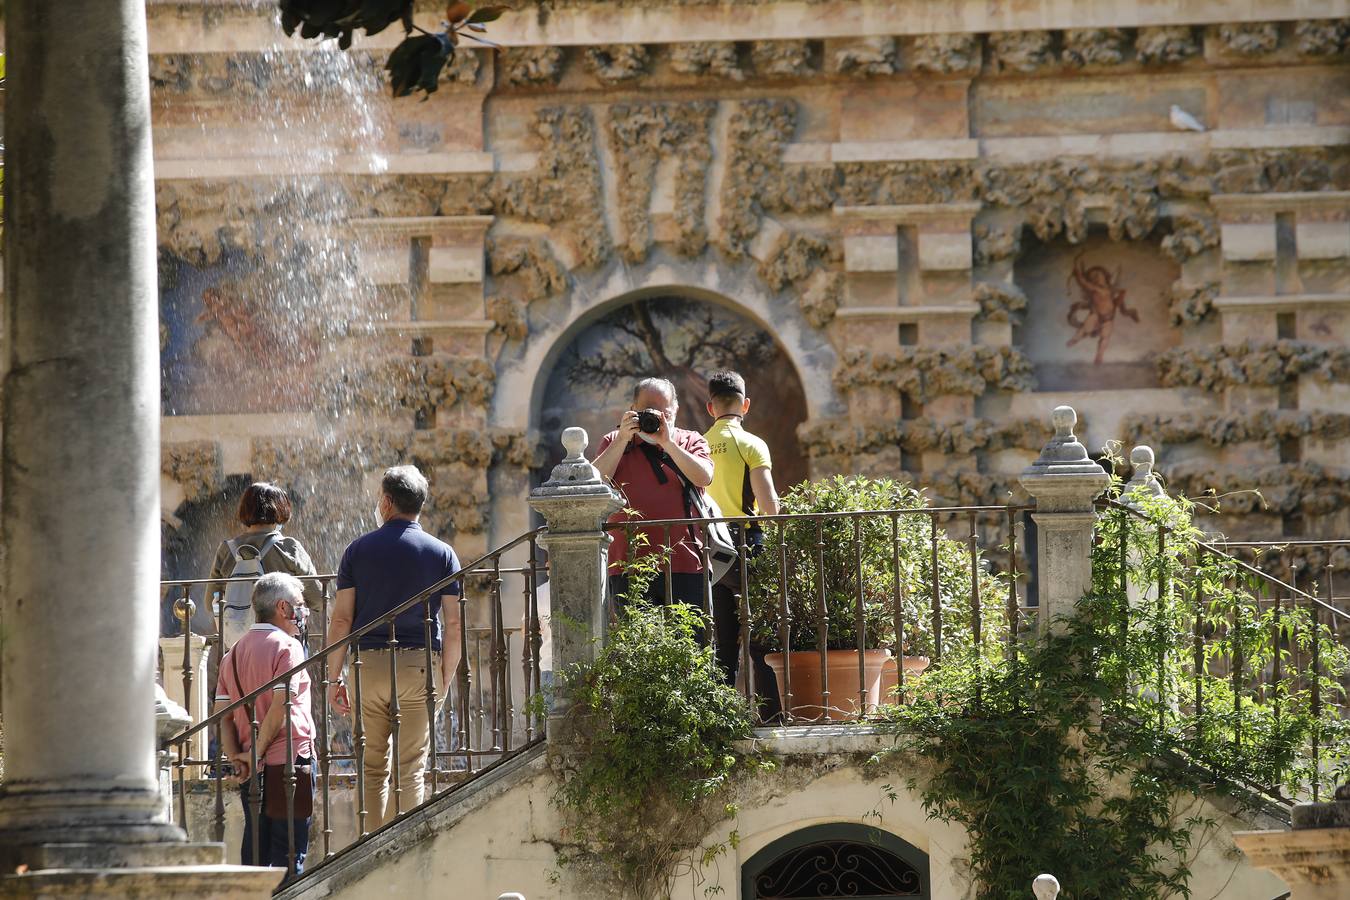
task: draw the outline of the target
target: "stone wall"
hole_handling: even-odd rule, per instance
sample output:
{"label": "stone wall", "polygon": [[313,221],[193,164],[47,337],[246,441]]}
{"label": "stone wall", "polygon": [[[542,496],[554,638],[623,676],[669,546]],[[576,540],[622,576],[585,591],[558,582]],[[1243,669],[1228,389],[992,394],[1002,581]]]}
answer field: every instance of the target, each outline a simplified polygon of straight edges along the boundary
{"label": "stone wall", "polygon": [[[1046,409],[1069,400],[1080,412],[1091,449],[1113,439],[1154,443],[1161,473],[1184,491],[1262,489],[1223,501],[1215,524],[1233,536],[1343,535],[1350,526],[1342,434],[1350,407],[1350,114],[1346,114],[1348,25],[1328,2],[1280,2],[1240,15],[1223,3],[1151,4],[1146,12],[1098,0],[1071,5],[883,2],[673,2],[638,13],[631,4],[568,0],[536,14],[531,3],[492,26],[505,52],[463,51],[427,102],[382,95],[379,66],[395,37],[359,41],[349,55],[284,40],[261,13],[228,3],[152,3],[150,15],[162,272],[181,314],[166,346],[189,334],[180,365],[212,371],[211,345],[261,335],[295,361],[286,382],[310,385],[299,399],[229,408],[230,386],[195,413],[166,404],[164,472],[171,518],[234,475],[280,479],[308,503],[293,530],[322,531],[320,568],[365,524],[372,474],[399,458],[425,465],[437,486],[430,521],[467,557],[526,528],[525,496],[539,453],[540,386],[571,338],[600,312],[644,293],[680,294],[723,304],[770,328],[802,379],[809,419],[798,434],[814,475],[853,471],[914,477],[946,503],[996,503],[1018,495],[1015,476],[1045,441]],[[327,286],[298,313],[270,313],[290,288],[277,272]],[[230,309],[206,308],[208,289],[224,284],[252,294]]]}
{"label": "stone wall", "polygon": [[[429,807],[423,820],[379,835],[286,898],[441,897],[450,883],[462,897],[494,897],[514,890],[533,900],[611,896],[584,863],[561,864],[557,855],[569,853],[567,833],[548,799],[556,786],[542,756],[510,763],[499,777],[489,777],[452,803],[444,800]],[[957,900],[971,895],[964,830],[927,819],[918,795],[904,788],[905,778],[915,773],[897,765],[869,766],[864,761],[887,744],[888,738],[837,728],[790,729],[791,735],[759,741],[759,749],[775,758],[778,767],[771,773],[755,775],[732,789],[738,812],[707,836],[703,848],[729,841],[734,830],[737,842],[706,866],[683,866],[669,896],[740,896],[741,866],[770,842],[808,826],[832,822],[869,825],[894,835],[928,856],[933,900]],[[1244,900],[1268,900],[1285,889],[1272,874],[1251,868],[1233,846],[1231,832],[1252,826],[1252,822],[1212,803],[1198,800],[1185,814],[1212,819],[1216,825],[1197,842],[1190,885],[1194,896]],[[1257,815],[1260,827],[1280,827],[1273,821]],[[888,798],[885,785],[896,789],[895,800]]]}

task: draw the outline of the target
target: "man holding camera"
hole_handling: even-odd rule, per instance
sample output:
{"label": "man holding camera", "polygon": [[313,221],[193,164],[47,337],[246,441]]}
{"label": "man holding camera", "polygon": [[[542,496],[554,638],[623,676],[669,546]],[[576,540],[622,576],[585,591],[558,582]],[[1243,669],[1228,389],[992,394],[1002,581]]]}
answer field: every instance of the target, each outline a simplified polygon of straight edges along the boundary
{"label": "man holding camera", "polygon": [[[725,516],[777,515],[779,502],[774,483],[769,449],[764,440],[742,428],[742,420],[749,411],[750,405],[743,377],[734,371],[720,371],[710,377],[708,412],[715,420],[704,436],[709,446],[715,469],[714,479],[709,492]],[[713,606],[718,662],[729,683],[735,684],[740,663],[739,648],[740,614],[736,597],[744,592],[739,565],[730,570],[713,589]],[[753,556],[764,545],[761,527],[752,521],[743,521],[732,526],[738,544],[744,543],[747,553]],[[762,660],[763,654],[752,649],[758,693],[771,695],[771,672]]]}
{"label": "man holding camera", "polygon": [[[703,490],[713,482],[713,468],[707,442],[696,432],[674,427],[678,406],[674,384],[663,378],[647,378],[637,383],[630,408],[623,414],[617,430],[603,437],[593,465],[626,495],[628,508],[611,517],[611,522],[689,518],[686,490]],[[630,559],[670,552],[660,566],[661,574],[648,584],[644,595],[651,603],[682,602],[702,608],[704,593],[699,539],[689,526],[651,526],[632,529],[635,547],[630,547],[628,529],[615,529],[609,551],[609,583],[611,597],[625,597],[630,583],[623,564]]]}

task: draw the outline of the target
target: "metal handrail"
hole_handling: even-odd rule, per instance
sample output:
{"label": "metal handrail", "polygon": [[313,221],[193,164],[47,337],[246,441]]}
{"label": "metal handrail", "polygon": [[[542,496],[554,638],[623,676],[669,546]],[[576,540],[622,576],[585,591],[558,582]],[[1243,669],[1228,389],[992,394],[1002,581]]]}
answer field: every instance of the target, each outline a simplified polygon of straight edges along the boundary
{"label": "metal handrail", "polygon": [[[1306,592],[1233,556],[1220,548],[1219,544],[1230,546],[1241,546],[1242,542],[1196,540],[1196,546],[1212,554],[1226,559],[1246,573],[1285,590],[1317,607],[1322,611],[1350,622],[1350,614],[1326,603],[1315,595]],[[1119,512],[1125,513],[1167,532],[1172,530],[1164,523],[1156,522],[1134,507],[1113,498],[1107,498],[1097,504]],[[1282,546],[1289,542],[1274,542],[1264,543],[1250,542],[1247,546],[1267,545],[1272,546]],[[1306,542],[1310,543],[1337,543],[1335,542]],[[1350,544],[1349,540],[1340,543]]]}
{"label": "metal handrail", "polygon": [[[1350,709],[1341,695],[1324,696],[1322,678],[1345,681],[1350,672],[1328,670],[1324,654],[1324,643],[1350,650],[1349,614],[1312,594],[1226,552],[1220,545],[1233,546],[1242,542],[1195,540],[1196,557],[1205,554],[1222,560],[1231,567],[1231,577],[1246,583],[1233,609],[1224,614],[1227,648],[1221,656],[1228,671],[1218,677],[1229,682],[1233,703],[1232,734],[1236,746],[1243,738],[1242,697],[1258,695],[1264,699],[1271,690],[1277,716],[1283,689],[1302,684],[1315,722],[1310,739],[1312,764],[1311,793],[1315,802],[1321,791],[1321,717],[1328,709],[1343,717]],[[1210,674],[1208,652],[1205,646],[1212,624],[1206,624],[1202,612],[1205,601],[1199,584],[1192,584],[1194,609],[1191,613],[1194,659],[1190,666],[1195,680],[1193,707],[1197,714],[1203,706],[1202,674]],[[1290,637],[1290,660],[1280,651],[1286,608],[1292,614],[1303,608],[1310,618],[1312,637],[1305,669],[1297,667],[1298,650]],[[1273,629],[1274,654],[1256,668],[1238,644],[1245,630],[1252,627]],[[1164,551],[1167,536],[1175,531],[1164,522],[1158,522],[1131,505],[1112,498],[1098,500],[1098,507],[1135,519],[1157,532],[1159,555]],[[1268,624],[1244,624],[1243,608],[1263,609],[1274,618]],[[1159,599],[1169,590],[1165,574],[1160,572],[1157,588]],[[1122,528],[1120,543],[1122,561],[1128,552],[1127,532]],[[1159,697],[1166,696],[1170,686],[1160,682],[1155,688]],[[1250,542],[1280,547],[1284,542]],[[1328,592],[1333,587],[1328,566]],[[1267,786],[1266,790],[1278,796],[1280,792]]]}
{"label": "metal handrail", "polygon": [[[293,745],[294,677],[310,668],[317,669],[312,705],[315,709],[315,763],[322,770],[324,854],[318,865],[334,856],[331,841],[331,784],[345,780],[330,767],[354,762],[357,791],[365,797],[365,731],[362,719],[361,638],[388,628],[388,650],[400,650],[397,619],[420,607],[424,610],[422,643],[408,648],[423,652],[428,732],[414,736],[427,741],[426,795],[436,796],[443,758],[461,759],[470,779],[489,761],[504,759],[544,739],[544,722],[533,708],[525,712],[523,740],[514,740],[516,710],[508,662],[512,632],[523,631],[524,701],[540,693],[540,617],[538,607],[538,576],[544,571],[538,556],[538,538],[544,529],[536,528],[484,554],[355,630],[311,653],[305,661],[281,673],[170,737],[164,746],[176,749],[178,817],[187,826],[186,773],[190,766],[215,766],[216,840],[223,838],[225,813],[222,785],[224,755],[200,759],[188,756],[188,744],[211,732],[218,735],[242,709],[249,721],[251,777],[257,778],[259,758],[282,737],[280,731],[267,747],[259,747],[258,697],[284,687],[286,756],[285,783],[288,822],[296,822],[294,800],[297,785]],[[443,686],[446,697],[455,690],[454,710],[461,718],[446,752],[439,748],[436,710],[440,707],[434,667],[432,602],[459,584],[459,663],[450,683]],[[333,753],[328,719],[329,655],[342,647],[351,650],[353,752]],[[403,806],[399,754],[401,717],[396,654],[389,654],[391,740],[394,760],[390,781],[393,808],[389,822],[409,811],[415,803]],[[468,624],[466,585],[473,577],[489,576],[488,591],[492,625],[484,632]],[[502,578],[512,574],[523,576],[526,601],[525,623],[519,628],[506,626],[502,612]],[[488,642],[488,692],[480,687],[474,703],[470,643],[474,646],[481,676],[484,639]],[[251,578],[176,579],[163,585],[168,591],[181,590],[186,598],[192,585],[257,580]],[[528,546],[529,565],[503,566],[503,555]],[[325,584],[323,618],[327,620],[330,575],[307,575],[300,579]],[[244,813],[256,825],[262,809],[255,789]],[[473,746],[485,722],[491,723],[492,747]],[[359,840],[368,833],[364,799],[358,799]],[[295,873],[297,856],[292,833],[288,867]],[[192,678],[185,654],[184,689],[189,695]],[[465,719],[477,713],[477,721],[472,730]],[[255,828],[254,860],[258,859]],[[491,720],[484,718],[490,704]]]}
{"label": "metal handrail", "polygon": [[[538,537],[545,529],[538,528],[514,539],[501,547],[486,553],[383,615],[378,619],[351,632],[344,638],[324,646],[313,655],[326,657],[340,647],[348,647],[357,640],[384,625],[392,624],[397,617],[434,597],[445,588],[474,574],[482,564],[507,551]],[[236,709],[255,700],[272,688],[307,669],[312,663],[308,660],[273,678],[270,682],[235,701],[202,721],[167,739],[167,743],[178,743],[191,737],[208,725],[215,724]]]}

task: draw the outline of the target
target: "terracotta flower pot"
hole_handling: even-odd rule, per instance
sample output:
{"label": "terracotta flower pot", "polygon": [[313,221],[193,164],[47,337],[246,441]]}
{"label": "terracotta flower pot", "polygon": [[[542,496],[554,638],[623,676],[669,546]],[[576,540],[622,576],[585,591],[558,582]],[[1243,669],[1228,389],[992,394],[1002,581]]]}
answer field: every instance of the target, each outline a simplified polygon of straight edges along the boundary
{"label": "terracotta flower pot", "polygon": [[[899,683],[898,676],[898,669],[893,658],[887,660],[881,675],[880,694],[882,703],[895,704],[901,699],[894,695]],[[900,661],[904,668],[905,678],[907,689],[913,678],[924,672],[930,663],[929,658],[920,656],[903,656]],[[905,700],[912,699],[912,695]]]}
{"label": "terracotta flower pot", "polygon": [[787,710],[789,705],[784,690],[786,668],[792,694],[791,715],[797,719],[824,720],[827,710],[831,721],[853,720],[859,717],[858,703],[861,691],[865,690],[868,710],[880,704],[883,671],[891,660],[888,649],[863,651],[863,679],[861,687],[859,681],[858,650],[829,650],[826,654],[829,693],[828,704],[822,693],[821,660],[819,651],[795,651],[788,654],[770,653],[765,655],[765,662],[774,672],[783,709]]}

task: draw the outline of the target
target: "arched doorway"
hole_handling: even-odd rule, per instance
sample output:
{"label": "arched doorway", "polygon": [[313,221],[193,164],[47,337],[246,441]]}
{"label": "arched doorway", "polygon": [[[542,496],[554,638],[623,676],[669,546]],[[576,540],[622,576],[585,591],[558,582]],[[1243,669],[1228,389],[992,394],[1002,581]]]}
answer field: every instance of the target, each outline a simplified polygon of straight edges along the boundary
{"label": "arched doorway", "polygon": [[931,897],[927,854],[888,832],[855,823],[831,823],[807,827],[777,839],[756,853],[742,866],[742,900],[829,900],[833,898],[868,898],[872,900]]}
{"label": "arched doorway", "polygon": [[[796,435],[797,426],[806,419],[806,399],[797,371],[776,338],[756,322],[720,305],[686,297],[664,295],[643,297],[609,311],[574,334],[545,375],[538,425],[546,435],[580,424],[592,435],[592,449],[602,435],[613,429],[630,401],[632,384],[649,374],[671,379],[680,394],[678,426],[703,432],[712,424],[707,412],[707,377],[719,369],[733,368],[744,376],[753,405],[745,426],[768,442],[774,461],[775,481],[780,491],[807,478],[807,465]],[[545,462],[545,473],[562,457],[559,450],[549,447],[554,456]]]}

